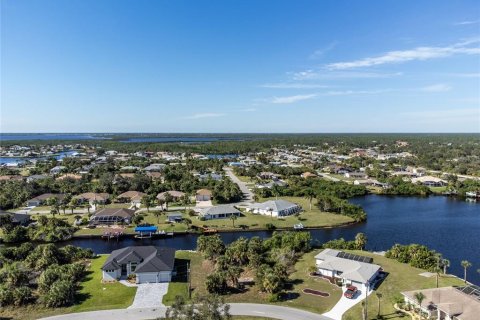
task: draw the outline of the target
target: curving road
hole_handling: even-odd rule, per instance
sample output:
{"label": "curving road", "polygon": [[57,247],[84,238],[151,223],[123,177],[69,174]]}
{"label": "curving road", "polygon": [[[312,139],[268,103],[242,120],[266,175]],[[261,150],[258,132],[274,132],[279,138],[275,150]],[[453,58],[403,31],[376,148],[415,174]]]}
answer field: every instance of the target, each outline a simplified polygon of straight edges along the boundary
{"label": "curving road", "polygon": [[[259,316],[268,317],[281,320],[333,320],[330,318],[322,315],[288,307],[260,304],[238,303],[230,303],[230,312],[232,315],[255,316]],[[140,308],[138,309],[127,309],[105,310],[68,314],[43,318],[40,320],[96,320],[100,319],[105,320],[139,320],[154,319],[165,315],[166,308]]]}

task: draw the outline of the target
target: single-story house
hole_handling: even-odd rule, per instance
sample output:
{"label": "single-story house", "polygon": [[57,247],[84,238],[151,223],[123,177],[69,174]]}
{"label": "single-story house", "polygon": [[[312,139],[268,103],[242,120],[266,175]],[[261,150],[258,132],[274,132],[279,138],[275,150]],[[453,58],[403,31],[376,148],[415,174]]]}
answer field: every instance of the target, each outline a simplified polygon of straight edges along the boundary
{"label": "single-story house", "polygon": [[213,173],[207,173],[203,174],[200,174],[197,176],[200,181],[206,181],[210,179],[217,181],[219,181],[223,179],[223,177],[221,174]]}
{"label": "single-story house", "polygon": [[266,180],[271,179],[275,180],[278,179],[279,175],[276,174],[271,172],[261,172],[256,176],[260,179]]}
{"label": "single-story house", "polygon": [[105,208],[95,212],[90,219],[90,224],[94,225],[103,224],[107,225],[116,224],[122,224],[120,223],[130,224],[135,214],[135,210],[123,208]]}
{"label": "single-story house", "polygon": [[48,178],[49,178],[49,176],[41,174],[37,175],[32,175],[27,177],[26,180],[29,183],[36,181],[41,180]]}
{"label": "single-story house", "polygon": [[58,194],[46,193],[41,195],[40,195],[31,199],[27,201],[27,206],[39,206],[46,203],[47,200],[51,198],[56,198],[59,202],[63,200],[65,198],[65,194]]}
{"label": "single-story house", "polygon": [[210,190],[206,189],[201,189],[196,192],[196,201],[210,201],[212,198],[212,193]]}
{"label": "single-story house", "polygon": [[348,178],[361,179],[366,179],[368,176],[363,172],[347,172],[343,175]]}
{"label": "single-story house", "polygon": [[96,202],[100,204],[105,204],[109,198],[111,196],[107,193],[100,193],[86,192],[88,193],[83,193],[74,197],[74,198],[78,199],[82,202],[88,202],[92,204]]}
{"label": "single-story house", "polygon": [[217,219],[229,218],[232,215],[240,216],[241,212],[233,206],[231,205],[220,205],[204,209],[200,212],[200,217],[202,217],[206,219],[206,220]]}
{"label": "single-story house", "polygon": [[55,175],[60,173],[67,168],[64,166],[55,166],[54,168],[50,169],[50,174]]}
{"label": "single-story house", "polygon": [[442,179],[436,177],[430,176],[421,176],[423,177],[414,178],[412,179],[412,183],[417,184],[415,183],[419,183],[425,186],[434,187],[440,187],[445,186],[449,183],[448,182]]}
{"label": "single-story house", "polygon": [[309,172],[305,172],[301,174],[301,177],[305,179],[312,178],[316,178],[317,176],[316,174]]}
{"label": "single-story house", "polygon": [[255,187],[259,189],[264,189],[262,188],[271,189],[275,186],[281,187],[285,187],[287,184],[285,181],[281,180],[273,180],[267,183],[261,184],[256,184]]}
{"label": "single-story house", "polygon": [[247,212],[251,212],[255,214],[270,215],[274,217],[280,217],[292,215],[301,212],[302,208],[297,204],[281,199],[277,200],[272,200],[261,203],[255,203],[247,207],[246,210]]}
{"label": "single-story house", "polygon": [[31,222],[30,217],[28,214],[22,213],[14,213],[2,211],[0,209],[0,216],[8,216],[11,218],[11,222],[16,225],[28,226],[27,225]]}
{"label": "single-story house", "polygon": [[167,164],[155,163],[144,168],[144,171],[151,172],[159,172],[163,171]]}
{"label": "single-story house", "polygon": [[112,281],[127,277],[132,274],[136,275],[136,283],[140,284],[145,283],[151,283],[170,282],[173,274],[175,258],[175,249],[162,247],[150,246],[130,246],[125,248],[114,250],[108,258],[102,267],[103,281]]}
{"label": "single-story house", "polygon": [[117,200],[125,202],[129,201],[133,204],[131,205],[138,205],[140,204],[143,197],[147,195],[146,194],[142,192],[134,191],[128,191],[121,194],[117,197]]}
{"label": "single-story house", "polygon": [[[467,285],[469,286],[455,287],[449,287],[435,288],[402,292],[405,302],[422,309],[422,311],[428,314],[429,318],[448,320],[474,320],[479,319],[480,311],[480,287],[475,285]],[[421,292],[425,297],[420,307],[420,305],[414,295]]]}
{"label": "single-story house", "polygon": [[179,200],[183,197],[185,196],[185,194],[184,192],[172,190],[173,191],[166,191],[158,194],[156,197],[159,200],[165,200],[165,197],[168,192],[175,202]]}
{"label": "single-story house", "polygon": [[170,222],[181,222],[183,218],[182,215],[182,213],[178,212],[173,212],[168,214],[167,215],[167,221]]}
{"label": "single-story house", "polygon": [[325,249],[315,256],[318,273],[325,277],[339,279],[345,285],[354,285],[365,294],[366,287],[372,284],[381,270],[380,266],[372,263],[373,259],[372,258],[346,253],[342,251],[330,249]]}

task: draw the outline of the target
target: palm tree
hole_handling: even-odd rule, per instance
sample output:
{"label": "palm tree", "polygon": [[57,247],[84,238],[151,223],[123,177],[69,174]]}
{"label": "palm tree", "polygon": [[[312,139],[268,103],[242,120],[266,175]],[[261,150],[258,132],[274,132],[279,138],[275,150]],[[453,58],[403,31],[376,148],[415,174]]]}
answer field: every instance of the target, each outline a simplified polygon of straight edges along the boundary
{"label": "palm tree", "polygon": [[380,315],[381,299],[383,297],[381,293],[377,292],[376,291],[376,295],[378,300],[378,310],[377,317],[378,319]]}
{"label": "palm tree", "polygon": [[159,224],[159,217],[160,217],[162,213],[159,211],[154,211],[153,214],[157,219],[157,224]]}
{"label": "palm tree", "polygon": [[422,303],[426,297],[425,296],[422,292],[416,292],[414,295],[414,297],[417,301],[419,305],[420,309],[420,313],[421,313]]}
{"label": "palm tree", "polygon": [[233,228],[235,228],[235,221],[237,218],[238,217],[234,214],[233,214],[229,216],[231,217],[230,218],[232,221]]}
{"label": "palm tree", "polygon": [[69,206],[71,210],[72,215],[74,210],[78,205],[78,199],[74,198],[72,198],[69,203]]}
{"label": "palm tree", "polygon": [[309,201],[309,209],[311,212],[312,208],[312,202],[315,197],[316,193],[315,192],[312,188],[308,188],[305,192],[305,196]]}
{"label": "palm tree", "polygon": [[367,242],[367,238],[365,234],[363,233],[358,233],[355,237],[355,244],[357,248],[358,249],[362,250],[364,249]]}
{"label": "palm tree", "polygon": [[158,202],[158,203],[162,210],[163,212],[164,209],[163,204],[164,206],[165,202],[163,199],[159,199]]}
{"label": "palm tree", "polygon": [[166,192],[164,198],[164,200],[166,205],[166,209],[168,212],[168,209],[169,203],[173,202],[174,198],[172,196],[169,192]]}
{"label": "palm tree", "polygon": [[464,281],[466,284],[467,280],[467,268],[471,267],[473,265],[467,260],[463,260],[462,262],[461,260],[461,265],[464,269]]}
{"label": "palm tree", "polygon": [[441,264],[443,268],[443,273],[446,274],[447,272],[447,268],[450,267],[450,261],[447,259],[442,259]]}

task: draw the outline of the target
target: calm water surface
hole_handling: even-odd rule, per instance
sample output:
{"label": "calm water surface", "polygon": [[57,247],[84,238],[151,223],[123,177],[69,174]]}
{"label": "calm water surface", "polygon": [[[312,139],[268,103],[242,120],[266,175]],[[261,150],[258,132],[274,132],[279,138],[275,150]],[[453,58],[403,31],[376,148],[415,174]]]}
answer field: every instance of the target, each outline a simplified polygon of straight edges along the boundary
{"label": "calm water surface", "polygon": [[[472,203],[445,197],[430,197],[426,198],[406,197],[371,196],[356,198],[351,201],[363,206],[368,214],[368,222],[348,227],[311,231],[313,239],[320,243],[333,239],[343,237],[349,240],[353,239],[356,233],[363,232],[368,236],[367,250],[386,250],[396,243],[406,244],[413,243],[423,244],[441,253],[451,261],[450,272],[463,277],[463,270],[460,264],[461,260],[467,259],[473,264],[468,273],[468,277],[472,282],[480,284],[480,276],[476,271],[480,266],[480,203]],[[96,253],[109,253],[115,249],[131,245],[150,244],[173,247],[177,249],[195,249],[197,235],[185,235],[167,239],[145,240],[125,239],[119,242],[96,239],[81,239],[73,240],[67,243],[79,246],[92,248]],[[233,233],[221,233],[222,238],[228,243],[242,236],[246,237],[259,236],[263,238],[269,237],[272,233],[264,231],[257,232]]]}

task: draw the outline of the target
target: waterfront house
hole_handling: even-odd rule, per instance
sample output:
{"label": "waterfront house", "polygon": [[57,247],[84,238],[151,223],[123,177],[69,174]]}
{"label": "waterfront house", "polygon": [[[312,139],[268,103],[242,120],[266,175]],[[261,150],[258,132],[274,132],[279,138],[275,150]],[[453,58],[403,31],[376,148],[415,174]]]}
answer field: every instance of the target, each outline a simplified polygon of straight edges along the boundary
{"label": "waterfront house", "polygon": [[303,210],[299,205],[282,199],[272,200],[261,203],[255,203],[247,207],[246,210],[247,212],[251,212],[255,214],[270,215],[274,217],[279,217],[288,216],[299,213]]}
{"label": "waterfront house", "polygon": [[196,201],[210,201],[212,198],[212,193],[210,190],[206,189],[201,189],[196,192]]}
{"label": "waterfront house", "polygon": [[357,287],[361,292],[365,293],[366,288],[371,286],[373,284],[381,269],[380,265],[373,264],[373,259],[371,258],[348,253],[342,251],[330,249],[325,249],[315,256],[317,272],[324,277],[341,281],[343,285],[352,285]]}
{"label": "waterfront house", "polygon": [[123,208],[104,208],[94,213],[90,219],[90,225],[102,225],[123,224],[130,224],[135,214],[135,210]]}
{"label": "waterfront house", "polygon": [[[421,309],[430,318],[446,320],[475,320],[479,319],[480,311],[480,287],[475,285],[467,285],[469,286],[455,287],[447,287],[417,290],[402,292],[402,294],[406,303]],[[422,293],[425,297],[422,304],[420,305],[415,297],[415,293]]]}
{"label": "waterfront house", "polygon": [[30,217],[28,214],[22,213],[15,213],[7,212],[0,210],[0,217],[3,216],[7,216],[9,217],[11,222],[15,225],[19,225],[26,226],[31,222]]}
{"label": "waterfront house", "polygon": [[425,186],[432,187],[440,187],[445,186],[449,183],[448,182],[442,179],[436,177],[430,176],[421,176],[423,177],[413,178],[411,183],[418,184],[416,183],[421,184]]}
{"label": "waterfront house", "polygon": [[183,218],[182,215],[182,213],[178,212],[173,212],[168,214],[167,215],[167,221],[170,222],[181,222]]}
{"label": "waterfront house", "polygon": [[112,281],[127,277],[132,274],[136,276],[136,284],[170,282],[173,274],[175,258],[175,249],[162,247],[150,246],[130,246],[125,248],[114,250],[108,258],[102,267],[102,271],[103,281]]}
{"label": "waterfront house", "polygon": [[32,206],[38,206],[42,205],[46,203],[48,199],[52,198],[56,198],[60,203],[65,197],[65,194],[60,194],[46,193],[41,195],[40,195],[33,198],[27,201],[27,206],[31,207]]}
{"label": "waterfront house", "polygon": [[228,218],[233,215],[240,216],[241,212],[233,206],[231,205],[218,205],[220,206],[215,206],[208,208],[206,208],[201,211],[199,216],[204,218],[205,220],[220,219]]}

